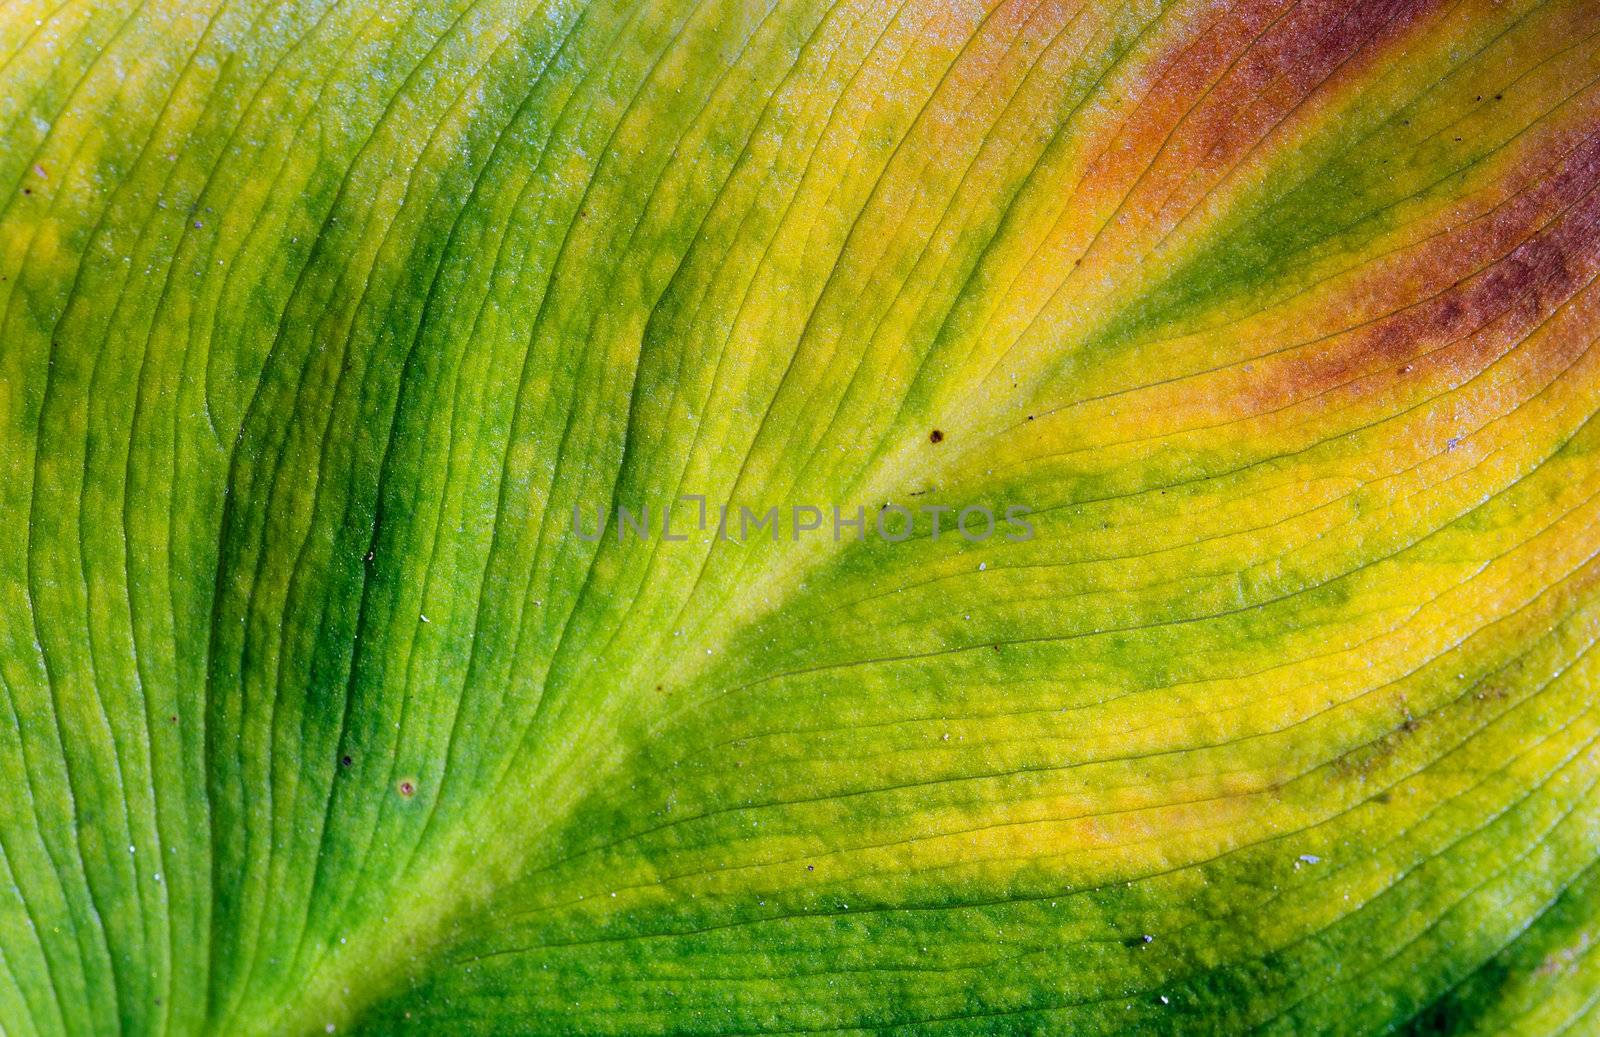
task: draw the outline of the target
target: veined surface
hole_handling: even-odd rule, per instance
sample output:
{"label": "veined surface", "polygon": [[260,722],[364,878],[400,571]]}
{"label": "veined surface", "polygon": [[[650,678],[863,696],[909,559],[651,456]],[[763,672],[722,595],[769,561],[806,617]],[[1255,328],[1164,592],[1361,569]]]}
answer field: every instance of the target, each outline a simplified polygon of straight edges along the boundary
{"label": "veined surface", "polygon": [[[505,0],[4,0],[0,28],[0,1028],[7,1034],[542,1034],[1304,1032],[1594,1033],[1600,1030],[1600,748],[1600,424],[1600,5],[1591,0],[1196,0],[1108,2]],[[742,507],[1022,504],[1033,539],[912,536],[590,541],[572,534],[572,512],[660,506],[683,493]]]}

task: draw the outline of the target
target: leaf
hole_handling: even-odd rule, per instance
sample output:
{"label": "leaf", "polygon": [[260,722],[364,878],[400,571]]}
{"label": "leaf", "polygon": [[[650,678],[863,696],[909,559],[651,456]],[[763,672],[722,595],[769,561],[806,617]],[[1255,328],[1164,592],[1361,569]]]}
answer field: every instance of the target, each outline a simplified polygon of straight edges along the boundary
{"label": "leaf", "polygon": [[[1187,0],[846,3],[284,0],[9,0],[0,15],[0,1030],[24,1034],[1281,1033],[1587,1033],[1600,1026],[1597,638],[1600,633],[1600,293],[1600,7],[1587,0]],[[649,509],[648,539],[623,523]]]}

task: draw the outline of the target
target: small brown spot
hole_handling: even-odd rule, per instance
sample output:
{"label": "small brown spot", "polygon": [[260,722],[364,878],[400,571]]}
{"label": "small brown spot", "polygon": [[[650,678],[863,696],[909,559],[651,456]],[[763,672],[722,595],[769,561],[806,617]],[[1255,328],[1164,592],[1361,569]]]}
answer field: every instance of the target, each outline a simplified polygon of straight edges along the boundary
{"label": "small brown spot", "polygon": [[1410,373],[1413,369],[1413,365],[1410,364],[1406,364],[1401,366],[1397,371],[1401,374],[1405,374]]}
{"label": "small brown spot", "polygon": [[1510,693],[1509,689],[1503,685],[1491,683],[1483,686],[1475,692],[1475,697],[1478,701],[1503,700],[1509,697]]}
{"label": "small brown spot", "polygon": [[398,786],[398,790],[401,795],[408,798],[414,795],[416,789],[414,783],[410,780],[402,780]]}
{"label": "small brown spot", "polygon": [[942,431],[938,429],[933,429],[928,436],[931,443],[937,444],[943,441],[944,435]]}
{"label": "small brown spot", "polygon": [[169,723],[174,724],[178,723],[178,719],[177,715],[169,715]]}

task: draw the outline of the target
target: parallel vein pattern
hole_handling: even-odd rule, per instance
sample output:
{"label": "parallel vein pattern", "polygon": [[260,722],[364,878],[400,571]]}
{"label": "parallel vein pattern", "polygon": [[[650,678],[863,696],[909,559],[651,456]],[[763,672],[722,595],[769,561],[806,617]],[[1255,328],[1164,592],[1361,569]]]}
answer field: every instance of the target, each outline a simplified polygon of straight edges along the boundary
{"label": "parallel vein pattern", "polygon": [[[1600,1029],[1600,714],[1600,6],[1585,0],[434,0],[11,0],[0,7],[0,974],[4,1034],[1589,1033]],[[958,535],[966,506],[1023,507],[1032,537]],[[580,535],[619,506],[652,513],[653,536]],[[793,507],[815,505],[820,527],[801,535]],[[740,529],[776,506],[780,529]]]}

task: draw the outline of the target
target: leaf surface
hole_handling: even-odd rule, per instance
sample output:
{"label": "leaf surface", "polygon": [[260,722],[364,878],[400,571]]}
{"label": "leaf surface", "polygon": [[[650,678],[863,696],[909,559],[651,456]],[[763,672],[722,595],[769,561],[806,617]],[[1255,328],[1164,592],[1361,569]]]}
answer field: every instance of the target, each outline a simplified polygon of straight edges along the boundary
{"label": "leaf surface", "polygon": [[[0,11],[0,1020],[5,1034],[1574,1033],[1600,1028],[1599,938],[1600,438],[1600,7],[1590,0],[668,1],[7,0]],[[651,537],[629,533],[616,509],[650,514]]]}

